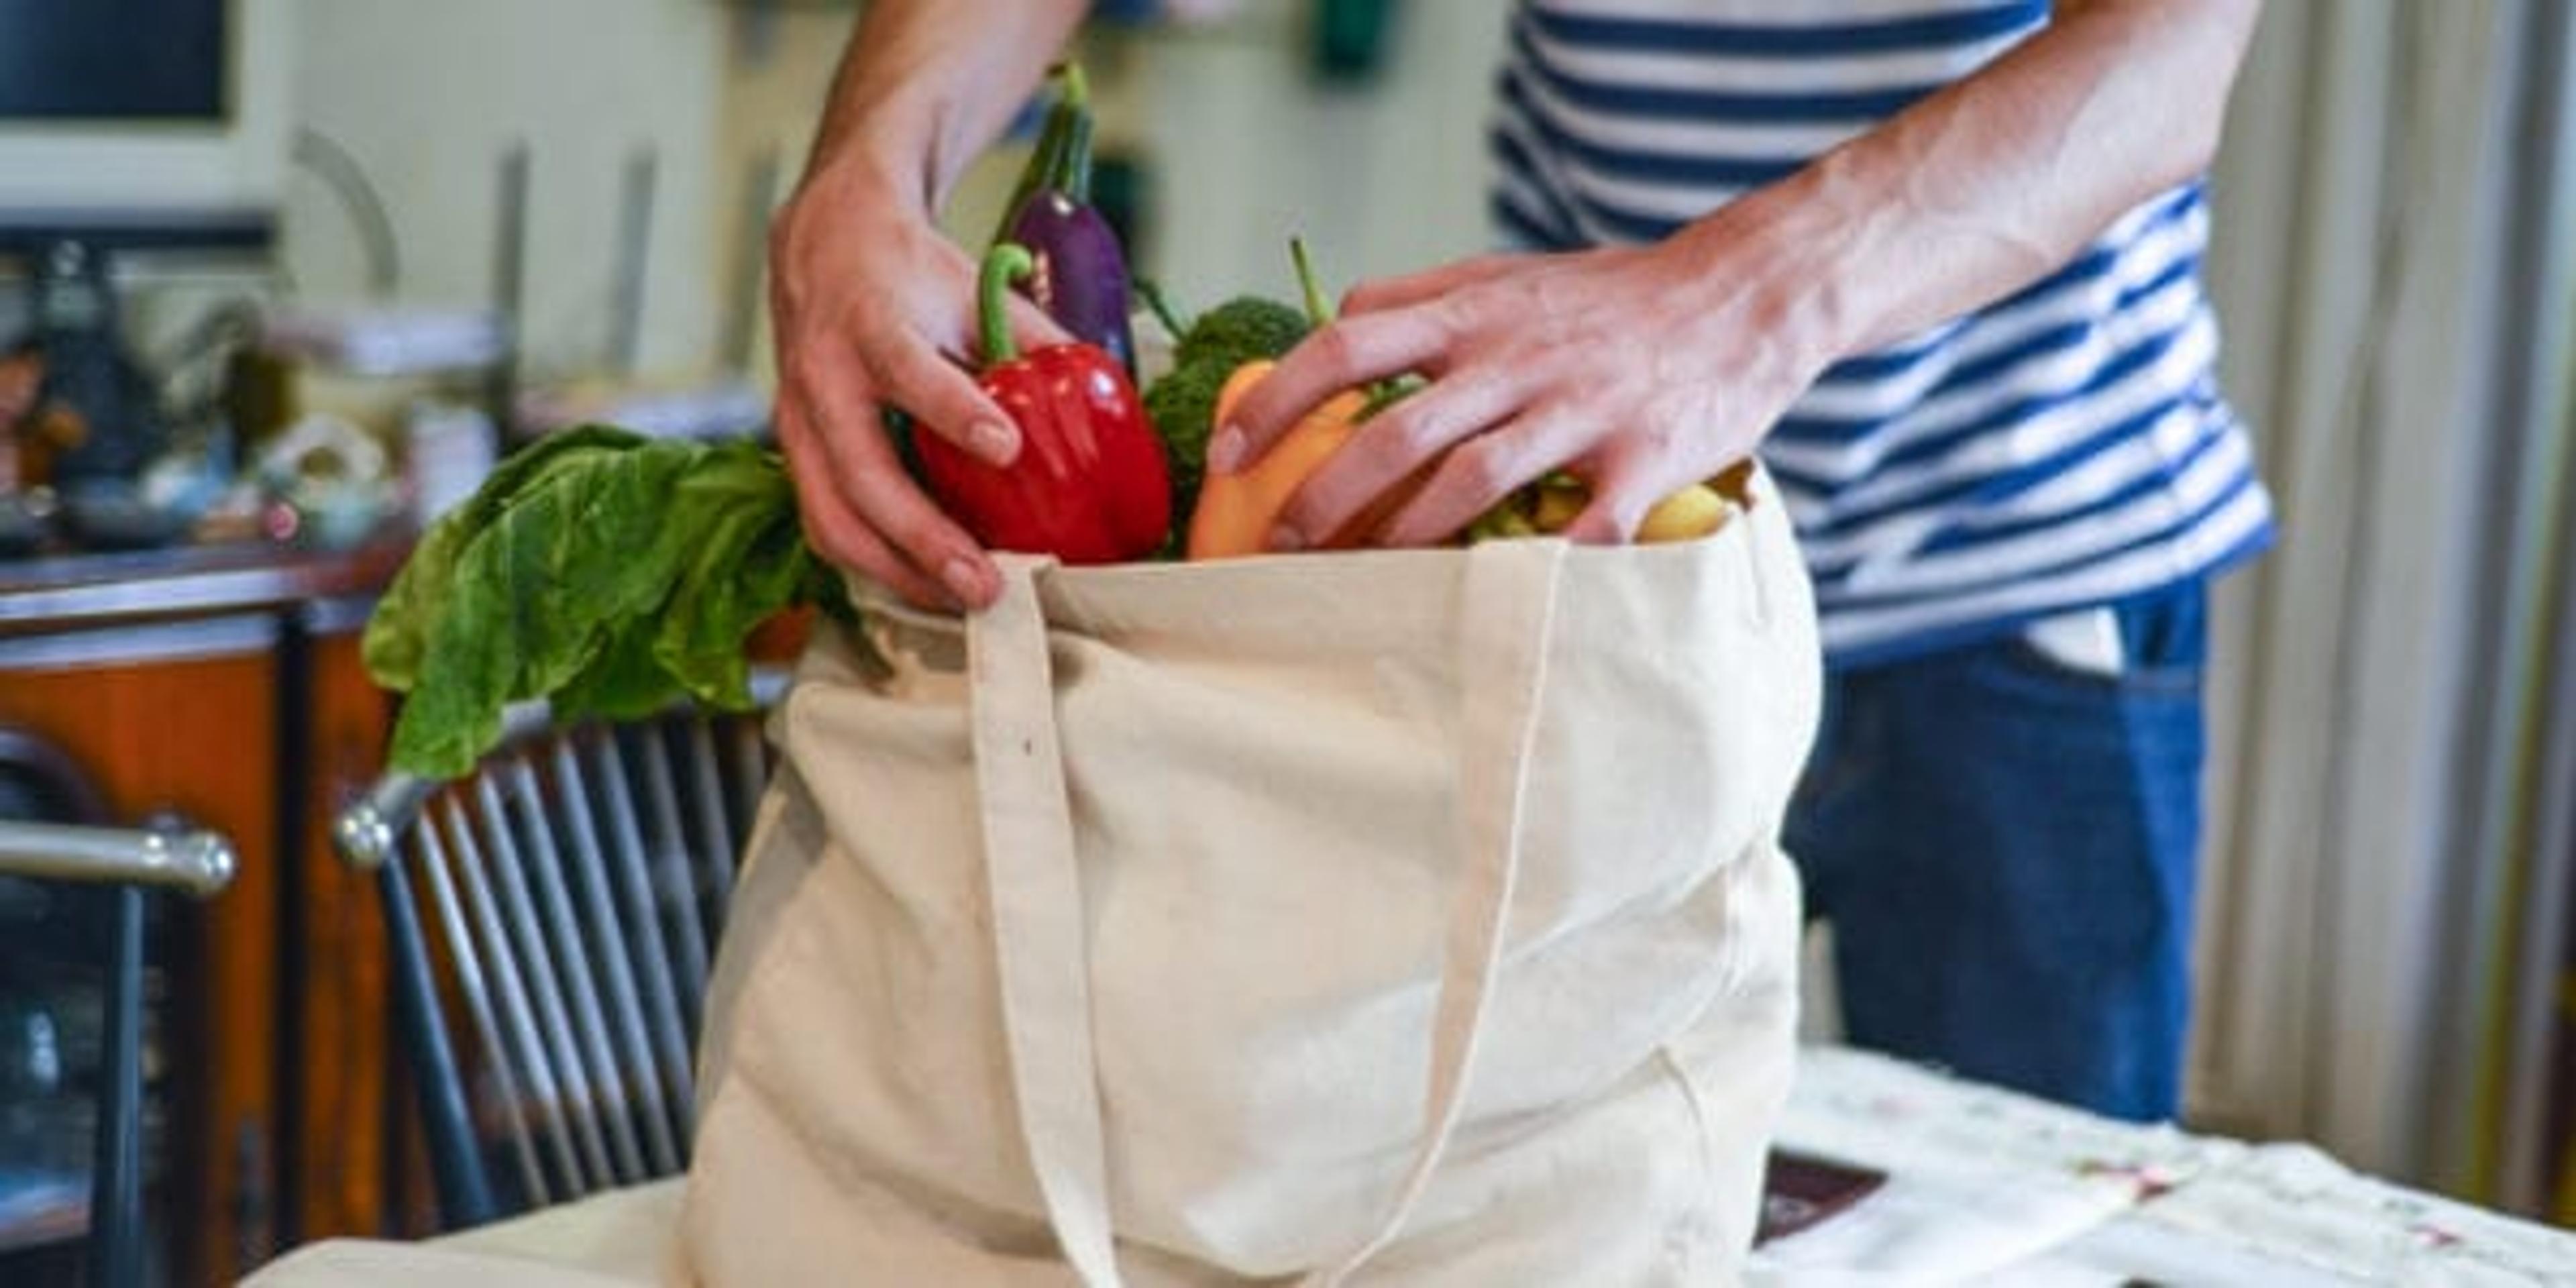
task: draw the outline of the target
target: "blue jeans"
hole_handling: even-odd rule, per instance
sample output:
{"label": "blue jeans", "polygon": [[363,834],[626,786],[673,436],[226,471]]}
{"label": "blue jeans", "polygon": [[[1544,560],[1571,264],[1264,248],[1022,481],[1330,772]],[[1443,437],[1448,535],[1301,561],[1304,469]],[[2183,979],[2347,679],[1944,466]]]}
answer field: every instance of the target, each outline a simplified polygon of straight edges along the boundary
{"label": "blue jeans", "polygon": [[2177,1113],[2188,1006],[2188,973],[2204,740],[2200,677],[2205,656],[2205,588],[2196,581],[2114,609],[2126,663],[2117,675],[2066,665],[2019,635],[1889,664],[1828,673],[1820,738],[1793,805],[1786,838],[1807,883],[1809,916],[1830,920],[1846,1030],[1853,1043],[2126,1119],[2167,1120]]}

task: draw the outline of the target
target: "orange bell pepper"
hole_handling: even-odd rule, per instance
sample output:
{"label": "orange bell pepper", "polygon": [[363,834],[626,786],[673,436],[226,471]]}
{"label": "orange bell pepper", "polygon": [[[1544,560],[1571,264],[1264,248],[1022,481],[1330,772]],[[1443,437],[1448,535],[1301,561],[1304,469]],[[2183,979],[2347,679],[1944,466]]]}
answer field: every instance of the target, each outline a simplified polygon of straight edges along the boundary
{"label": "orange bell pepper", "polygon": [[[1229,475],[1211,473],[1204,479],[1185,547],[1186,557],[1194,560],[1258,554],[1266,550],[1280,514],[1301,485],[1350,439],[1377,399],[1380,405],[1403,392],[1396,381],[1341,392],[1305,414],[1251,468]],[[1413,473],[1316,546],[1325,549],[1346,549],[1359,545],[1427,482],[1436,460]],[[1321,289],[1301,239],[1291,239],[1291,252],[1310,324],[1318,328],[1332,322],[1335,312]],[[1243,395],[1276,365],[1273,361],[1258,358],[1235,369],[1220,388],[1211,420],[1225,426]]]}
{"label": "orange bell pepper", "polygon": [[[1206,475],[1189,528],[1185,555],[1193,561],[1264,553],[1281,512],[1303,482],[1352,436],[1367,400],[1360,390],[1347,390],[1325,401],[1293,425],[1260,459],[1238,473]],[[1221,387],[1213,418],[1218,425],[1226,424],[1244,394],[1276,365],[1268,359],[1255,359],[1237,368]]]}

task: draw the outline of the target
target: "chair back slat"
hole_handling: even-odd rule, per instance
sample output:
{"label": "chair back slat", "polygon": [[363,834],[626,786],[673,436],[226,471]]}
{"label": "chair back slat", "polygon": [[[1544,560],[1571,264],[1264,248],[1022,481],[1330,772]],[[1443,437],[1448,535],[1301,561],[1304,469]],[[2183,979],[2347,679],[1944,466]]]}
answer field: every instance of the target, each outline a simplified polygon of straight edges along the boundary
{"label": "chair back slat", "polygon": [[694,1088],[690,1063],[691,1027],[674,970],[676,935],[664,935],[664,905],[655,897],[650,862],[613,732],[594,731],[581,739],[590,761],[598,811],[605,824],[606,865],[635,941],[634,959],[643,1008],[680,1155],[685,1160],[686,1144],[692,1133]]}
{"label": "chair back slat", "polygon": [[496,908],[524,977],[544,1053],[561,1088],[561,1112],[571,1131],[582,1168],[574,1173],[571,1186],[575,1197],[612,1184],[613,1173],[594,1109],[596,1099],[586,1066],[582,1063],[550,949],[541,930],[519,852],[495,778],[488,771],[472,779],[473,821],[480,841],[485,878],[496,897]]}
{"label": "chair back slat", "polygon": [[[392,973],[401,1003],[432,1018],[405,1036],[438,1157],[463,1161],[437,1179],[444,1212],[482,1215],[559,1202],[684,1170],[695,1126],[694,1048],[704,1019],[714,946],[736,872],[735,853],[754,826],[773,761],[758,716],[679,709],[649,718],[578,727],[553,724],[541,708],[512,710],[500,748],[466,776],[439,783],[390,774],[339,820],[334,837],[353,864],[388,864],[386,890],[408,872],[429,886],[426,900],[384,898],[409,929],[409,968]],[[756,676],[755,695],[764,707],[785,689],[780,675]],[[449,1192],[485,1194],[478,1205],[448,1204]],[[443,1060],[420,1053],[433,1044],[451,1049]]]}
{"label": "chair back slat", "polygon": [[692,852],[701,865],[700,882],[705,893],[711,924],[722,925],[735,876],[734,854],[736,832],[730,820],[724,798],[723,773],[707,718],[701,713],[681,722],[684,749],[681,753],[697,832]]}
{"label": "chair back slat", "polygon": [[508,1043],[497,1058],[514,1060],[529,1090],[529,1099],[543,1127],[559,1195],[574,1199],[589,1192],[580,1163],[565,1082],[556,1072],[557,1060],[512,939],[463,799],[467,791],[451,791],[438,804],[439,819],[456,860],[455,874],[475,929],[474,939],[454,941],[452,948],[460,955],[479,952],[491,970],[495,996]]}
{"label": "chair back slat", "polygon": [[684,978],[690,1034],[694,1040],[703,1019],[708,957],[704,946],[711,942],[704,911],[706,903],[690,853],[693,844],[683,823],[680,799],[661,728],[642,729],[630,749],[641,777],[644,817],[656,881],[661,885],[685,952],[692,941],[698,948],[693,967]]}
{"label": "chair back slat", "polygon": [[613,1166],[606,1179],[613,1185],[645,1179],[645,1168],[631,1120],[632,1110],[625,1072],[612,1051],[593,954],[578,925],[564,865],[534,768],[526,758],[512,757],[502,767],[503,798],[517,838],[542,937],[551,945],[579,1056],[584,1062],[592,1093],[585,1109],[606,1140]]}
{"label": "chair back slat", "polygon": [[538,1161],[528,1113],[530,1105],[517,1072],[521,1065],[504,1042],[482,967],[482,953],[460,950],[472,943],[437,828],[425,821],[411,832],[412,856],[429,889],[440,930],[450,947],[449,963],[498,1095],[496,1109],[507,1135],[527,1202],[541,1207],[552,1201]]}
{"label": "chair back slat", "polygon": [[679,1169],[661,1083],[645,1027],[628,932],[612,898],[590,794],[571,738],[554,739],[547,760],[553,776],[553,815],[562,825],[567,882],[580,912],[603,991],[603,1007],[618,1066],[633,1107],[618,1120],[630,1126],[640,1121],[645,1176],[663,1176]]}

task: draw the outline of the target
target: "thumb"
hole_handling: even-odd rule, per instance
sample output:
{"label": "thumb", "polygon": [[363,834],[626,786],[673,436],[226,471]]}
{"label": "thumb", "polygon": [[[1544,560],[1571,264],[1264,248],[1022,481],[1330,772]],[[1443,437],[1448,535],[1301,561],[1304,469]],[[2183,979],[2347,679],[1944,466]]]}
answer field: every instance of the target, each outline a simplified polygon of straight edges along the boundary
{"label": "thumb", "polygon": [[1013,342],[1024,351],[1073,342],[1076,338],[1032,300],[1015,293],[1009,299],[1009,320]]}

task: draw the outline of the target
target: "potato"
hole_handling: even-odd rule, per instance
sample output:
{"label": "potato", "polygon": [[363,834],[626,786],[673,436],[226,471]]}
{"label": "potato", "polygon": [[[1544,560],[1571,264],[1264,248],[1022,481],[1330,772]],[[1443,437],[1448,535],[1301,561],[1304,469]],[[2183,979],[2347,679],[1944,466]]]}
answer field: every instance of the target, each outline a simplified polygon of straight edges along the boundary
{"label": "potato", "polygon": [[1717,531],[1727,519],[1729,503],[1706,484],[1691,484],[1665,497],[1647,512],[1637,529],[1636,540],[1642,544],[1678,542],[1705,537]]}
{"label": "potato", "polygon": [[1531,513],[1531,522],[1539,532],[1551,534],[1559,533],[1572,524],[1589,502],[1588,491],[1578,484],[1543,483],[1538,487],[1536,501]]}

